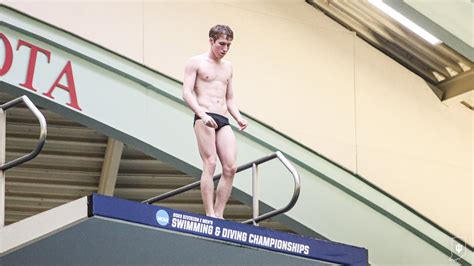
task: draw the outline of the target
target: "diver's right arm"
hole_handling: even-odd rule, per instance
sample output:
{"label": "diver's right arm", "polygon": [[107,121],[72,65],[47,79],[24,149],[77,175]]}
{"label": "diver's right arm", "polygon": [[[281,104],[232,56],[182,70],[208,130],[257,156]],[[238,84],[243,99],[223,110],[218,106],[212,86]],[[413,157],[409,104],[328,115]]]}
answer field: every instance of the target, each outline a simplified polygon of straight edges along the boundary
{"label": "diver's right arm", "polygon": [[204,110],[202,109],[197,101],[196,97],[193,93],[197,76],[199,61],[196,59],[190,59],[186,64],[185,69],[183,85],[183,99],[193,112],[201,118],[206,125],[217,129],[217,124],[210,116],[206,114]]}

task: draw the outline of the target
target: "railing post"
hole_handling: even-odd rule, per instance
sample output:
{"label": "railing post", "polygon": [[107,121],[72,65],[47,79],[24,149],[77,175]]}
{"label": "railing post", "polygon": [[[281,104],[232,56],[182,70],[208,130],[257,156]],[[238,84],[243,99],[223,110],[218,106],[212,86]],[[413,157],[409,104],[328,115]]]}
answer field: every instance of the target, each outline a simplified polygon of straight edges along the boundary
{"label": "railing post", "polygon": [[[0,165],[3,165],[5,163],[6,149],[6,140],[5,142],[6,136],[6,113],[1,107],[0,109]],[[5,221],[5,171],[1,169],[0,170],[0,229],[4,227]]]}
{"label": "railing post", "polygon": [[[5,172],[9,169],[32,159],[38,155],[44,146],[47,133],[47,126],[45,118],[38,109],[27,96],[22,96],[3,104],[0,104],[0,230],[5,226],[5,191],[6,193],[5,184]],[[21,102],[22,101],[38,120],[40,125],[40,134],[39,141],[33,151],[25,155],[5,163],[6,155],[6,110]]]}
{"label": "railing post", "polygon": [[[252,166],[252,184],[253,204],[253,219],[257,218],[259,215],[259,190],[258,186],[259,182],[258,177],[258,168],[257,164],[253,163]],[[256,226],[258,226],[258,224],[254,219],[253,224]]]}
{"label": "railing post", "polygon": [[[259,222],[290,210],[295,205],[300,193],[300,177],[296,170],[280,151],[277,151],[269,155],[245,164],[238,167],[236,172],[238,173],[247,169],[252,168],[252,214],[253,218],[242,222],[246,224],[253,224],[257,226]],[[259,193],[258,165],[276,158],[278,158],[285,166],[293,176],[295,185],[293,195],[289,203],[283,208],[274,210],[262,215],[259,215]],[[142,201],[142,203],[152,204],[153,203],[173,196],[190,190],[194,188],[199,187],[200,181],[197,181],[180,188],[173,190],[152,198]],[[212,178],[215,181],[222,177],[220,173]]]}
{"label": "railing post", "polygon": [[[0,163],[0,169],[4,171],[4,172],[9,169],[23,163],[33,159],[40,153],[45,143],[46,138],[47,134],[47,125],[46,121],[44,117],[38,109],[31,101],[27,96],[22,96],[4,104],[0,104],[0,108],[4,113],[8,109],[21,102],[23,102],[27,107],[34,115],[37,118],[40,125],[40,134],[39,138],[38,143],[34,149],[34,150],[29,153],[5,163]],[[4,122],[3,129],[7,128],[6,127]]]}

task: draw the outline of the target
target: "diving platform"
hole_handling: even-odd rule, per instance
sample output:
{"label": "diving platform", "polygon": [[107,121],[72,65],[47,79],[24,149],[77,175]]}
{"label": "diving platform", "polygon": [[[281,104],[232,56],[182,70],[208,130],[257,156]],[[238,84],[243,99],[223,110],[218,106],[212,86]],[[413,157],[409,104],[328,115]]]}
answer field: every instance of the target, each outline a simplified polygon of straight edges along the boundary
{"label": "diving platform", "polygon": [[367,249],[330,241],[315,239],[235,222],[212,218],[196,214],[118,198],[94,194],[79,199],[7,226],[0,231],[0,265],[43,265],[60,264],[106,265],[116,264],[183,265],[307,265],[368,265],[368,253]]}

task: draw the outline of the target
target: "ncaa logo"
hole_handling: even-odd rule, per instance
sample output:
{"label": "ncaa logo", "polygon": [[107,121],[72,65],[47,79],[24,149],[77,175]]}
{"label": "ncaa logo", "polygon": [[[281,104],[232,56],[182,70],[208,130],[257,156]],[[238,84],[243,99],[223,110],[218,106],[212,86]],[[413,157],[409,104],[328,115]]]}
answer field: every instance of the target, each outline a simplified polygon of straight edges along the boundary
{"label": "ncaa logo", "polygon": [[159,225],[164,226],[168,225],[169,221],[169,217],[168,213],[164,210],[158,210],[156,214],[156,221],[157,221]]}

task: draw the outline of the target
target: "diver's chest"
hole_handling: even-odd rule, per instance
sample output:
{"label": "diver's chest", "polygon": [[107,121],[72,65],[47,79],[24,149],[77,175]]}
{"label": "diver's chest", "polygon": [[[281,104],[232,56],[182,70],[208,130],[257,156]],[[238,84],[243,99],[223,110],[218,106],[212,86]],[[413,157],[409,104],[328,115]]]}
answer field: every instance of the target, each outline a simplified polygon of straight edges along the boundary
{"label": "diver's chest", "polygon": [[229,79],[231,74],[229,70],[226,69],[221,67],[211,66],[204,66],[206,67],[201,67],[198,72],[198,75],[201,80],[208,81],[220,81],[226,83],[227,83]]}

